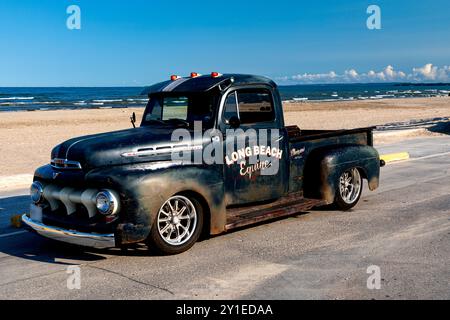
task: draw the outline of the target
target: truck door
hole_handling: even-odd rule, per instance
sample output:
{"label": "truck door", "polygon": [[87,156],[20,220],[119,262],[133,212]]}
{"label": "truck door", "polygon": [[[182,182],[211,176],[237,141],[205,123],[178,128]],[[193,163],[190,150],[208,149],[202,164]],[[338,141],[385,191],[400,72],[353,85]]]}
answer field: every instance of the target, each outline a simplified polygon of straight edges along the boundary
{"label": "truck door", "polygon": [[288,157],[286,149],[287,138],[282,119],[281,108],[274,107],[281,102],[274,100],[274,95],[272,90],[268,88],[244,88],[230,91],[223,99],[222,115],[220,120],[222,132],[224,136],[224,167],[225,189],[229,205],[239,205],[279,199],[287,192],[288,170]]}

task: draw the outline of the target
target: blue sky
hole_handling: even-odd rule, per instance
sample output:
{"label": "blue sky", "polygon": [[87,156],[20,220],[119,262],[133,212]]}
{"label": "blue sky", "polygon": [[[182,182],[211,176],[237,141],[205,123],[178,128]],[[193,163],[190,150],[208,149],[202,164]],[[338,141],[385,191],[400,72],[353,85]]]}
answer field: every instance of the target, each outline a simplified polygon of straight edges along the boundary
{"label": "blue sky", "polygon": [[[131,0],[127,1],[101,0],[1,0],[0,5],[0,86],[140,86],[167,79],[170,74],[185,75],[192,71],[203,73],[212,71],[262,74],[274,78],[280,83],[361,82],[393,81],[447,81],[450,74],[450,0],[414,1],[399,0],[371,1],[358,0],[288,1],[189,1]],[[381,9],[382,30],[370,30],[366,27],[367,7],[376,3]],[[69,5],[78,5],[81,10],[81,30],[69,30],[66,26],[67,15],[66,10]]]}

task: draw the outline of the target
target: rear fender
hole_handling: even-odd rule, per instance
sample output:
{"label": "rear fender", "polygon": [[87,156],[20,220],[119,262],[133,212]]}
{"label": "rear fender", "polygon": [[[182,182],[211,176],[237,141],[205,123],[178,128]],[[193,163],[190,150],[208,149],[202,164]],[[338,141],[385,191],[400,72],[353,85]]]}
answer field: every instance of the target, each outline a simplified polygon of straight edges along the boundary
{"label": "rear fender", "polygon": [[304,194],[305,198],[323,199],[329,204],[333,203],[334,201],[336,187],[339,177],[343,171],[353,168],[358,168],[363,178],[368,181],[369,190],[375,190],[379,185],[380,163],[379,154],[373,147],[364,145],[342,145],[331,148],[322,148],[314,150],[309,156],[306,162],[304,172],[305,181],[304,188]]}

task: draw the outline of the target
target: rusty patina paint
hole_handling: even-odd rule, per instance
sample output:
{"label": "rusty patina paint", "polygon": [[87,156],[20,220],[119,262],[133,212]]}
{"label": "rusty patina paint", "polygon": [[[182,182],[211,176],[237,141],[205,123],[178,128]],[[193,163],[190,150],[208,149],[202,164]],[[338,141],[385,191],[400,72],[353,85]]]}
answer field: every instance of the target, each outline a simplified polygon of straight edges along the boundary
{"label": "rusty patina paint", "polygon": [[[380,168],[379,155],[373,147],[372,128],[345,130],[301,130],[297,127],[285,127],[280,96],[275,83],[267,78],[248,75],[224,75],[218,78],[204,76],[181,81],[176,87],[170,81],[157,84],[149,88],[150,96],[166,94],[167,86],[180,93],[193,92],[210,95],[213,89],[219,101],[214,111],[215,129],[225,132],[229,125],[222,118],[224,103],[229,92],[242,89],[263,89],[272,93],[276,120],[268,124],[250,124],[251,128],[266,128],[270,126],[280,131],[281,150],[285,156],[281,162],[281,174],[276,177],[255,176],[248,180],[239,180],[239,171],[222,165],[198,165],[173,162],[169,151],[146,156],[146,150],[163,150],[173,148],[170,143],[174,127],[168,126],[151,126],[143,121],[140,128],[131,129],[70,139],[52,150],[52,158],[76,160],[80,165],[80,171],[57,170],[47,165],[37,170],[34,179],[71,187],[104,189],[109,188],[119,193],[122,208],[118,216],[105,224],[97,223],[87,226],[97,232],[100,227],[110,233],[116,233],[118,245],[144,241],[150,233],[160,208],[167,199],[177,194],[187,194],[196,196],[204,203],[208,213],[205,225],[209,227],[209,234],[220,234],[230,228],[284,215],[320,204],[333,202],[339,177],[343,171],[357,167],[368,182],[371,190],[378,188]],[[210,137],[203,137],[193,144],[204,146],[211,141]],[[290,154],[293,149],[302,150],[301,154]],[[145,113],[152,112],[150,102]]]}
{"label": "rusty patina paint", "polygon": [[372,191],[376,190],[379,186],[379,178],[376,176],[372,177],[368,182],[368,185],[370,190]]}
{"label": "rusty patina paint", "polygon": [[[145,240],[149,234],[156,216],[164,202],[173,195],[185,192],[195,193],[207,204],[210,217],[210,234],[218,234],[224,232],[226,223],[226,206],[224,194],[223,177],[221,172],[205,166],[176,166],[166,169],[152,170],[152,164],[147,165],[122,166],[95,171],[90,173],[88,179],[101,184],[106,182],[105,177],[110,182],[109,186],[119,191],[125,204],[126,211],[122,212],[121,219],[126,224],[120,224],[118,231],[124,233],[121,237],[122,241],[131,242],[139,242]],[[131,236],[126,234],[135,233]]]}

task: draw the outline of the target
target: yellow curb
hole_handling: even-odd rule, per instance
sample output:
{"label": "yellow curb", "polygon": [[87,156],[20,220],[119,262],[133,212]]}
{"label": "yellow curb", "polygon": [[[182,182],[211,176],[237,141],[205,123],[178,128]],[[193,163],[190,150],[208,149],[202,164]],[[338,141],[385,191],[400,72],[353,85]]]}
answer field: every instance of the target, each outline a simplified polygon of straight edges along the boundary
{"label": "yellow curb", "polygon": [[22,224],[22,218],[21,220],[22,214],[19,214],[11,216],[10,221],[11,225],[16,228],[20,228]]}
{"label": "yellow curb", "polygon": [[381,155],[380,158],[381,160],[385,161],[385,163],[393,162],[397,161],[408,160],[410,157],[409,153],[405,152],[401,152],[399,153],[395,153],[391,154]]}

